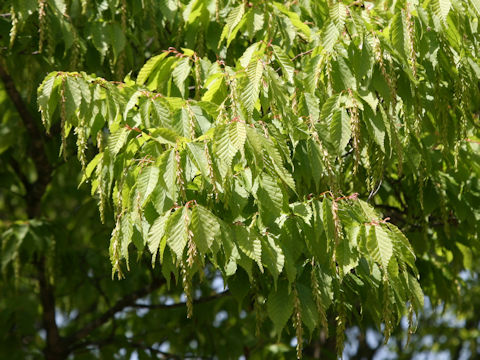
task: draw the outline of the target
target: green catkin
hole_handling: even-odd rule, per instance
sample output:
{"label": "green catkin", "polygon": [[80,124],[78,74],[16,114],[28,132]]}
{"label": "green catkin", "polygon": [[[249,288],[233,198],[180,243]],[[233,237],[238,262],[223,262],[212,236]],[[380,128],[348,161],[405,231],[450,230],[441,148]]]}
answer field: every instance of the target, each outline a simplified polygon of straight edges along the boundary
{"label": "green catkin", "polygon": [[[380,41],[378,37],[374,36],[373,40],[374,44],[374,52],[375,58],[380,68],[382,75],[386,82],[390,92],[391,99],[391,103],[386,112],[389,114],[390,125],[394,146],[397,153],[398,159],[398,174],[401,175],[403,168],[403,153],[402,146],[400,141],[397,127],[395,122],[396,116],[396,112],[397,96],[395,83],[393,78],[390,73],[387,69],[384,61],[384,57],[383,52],[380,45]],[[390,66],[388,70],[391,70]]]}
{"label": "green catkin", "polygon": [[410,303],[408,309],[408,325],[406,346],[410,343],[411,337],[411,335],[415,332],[415,328],[413,322],[413,318],[414,310],[412,302],[412,299],[410,299]]}
{"label": "green catkin", "polygon": [[196,138],[195,127],[195,116],[191,108],[187,102],[186,107],[188,113],[188,117],[189,123],[188,121],[189,129],[189,135],[191,139],[195,139]]}
{"label": "green catkin", "polygon": [[[96,176],[98,180],[97,192],[99,197],[99,204],[100,218],[103,225],[105,222],[106,194],[104,186],[104,182],[102,174],[103,170],[103,165],[104,161],[102,156],[96,168]],[[97,135],[97,146],[100,153],[104,153],[103,135],[100,131]]]}
{"label": "green catkin", "polygon": [[47,1],[45,0],[39,0],[38,3],[38,8],[39,30],[39,43],[38,52],[41,54],[44,48],[44,44],[46,35],[47,28],[46,30],[47,25],[46,22],[47,21],[46,17],[46,13]]}
{"label": "green catkin", "polygon": [[412,73],[415,80],[417,79],[416,55],[415,46],[415,26],[410,8],[410,3],[408,0],[406,3],[406,14],[407,36],[407,40],[409,48],[409,63],[411,67]]}
{"label": "green catkin", "polygon": [[326,62],[326,71],[327,89],[327,93],[329,97],[333,95],[333,89],[332,70],[332,66],[331,61],[327,61],[332,59],[328,59]]}
{"label": "green catkin", "polygon": [[81,0],[81,13],[82,15],[86,15],[88,8],[88,0]]}
{"label": "green catkin", "polygon": [[458,132],[454,147],[454,154],[455,168],[457,168],[460,150],[461,145],[467,136],[466,132],[469,113],[470,103],[469,90],[467,86],[470,83],[465,64],[461,63],[459,70],[459,76],[455,82],[455,97],[456,103],[460,111],[460,120],[458,123]]}
{"label": "green catkin", "polygon": [[254,309],[256,322],[255,325],[255,334],[256,336],[260,336],[261,332],[261,327],[264,320],[264,310],[262,309],[263,305],[260,301],[264,298],[260,296],[261,295],[255,293],[254,296]]}
{"label": "green catkin", "polygon": [[74,132],[77,137],[77,142],[76,140],[77,148],[77,156],[82,166],[82,169],[85,170],[86,164],[86,160],[85,151],[87,147],[87,140],[85,124],[85,119],[81,118],[77,127],[75,127]]}
{"label": "green catkin", "polygon": [[337,187],[335,173],[332,162],[331,163],[330,157],[327,150],[323,145],[316,130],[313,118],[309,115],[309,127],[313,138],[319,147],[320,151],[322,155],[322,161],[326,169],[327,169],[329,184],[332,191],[335,191]]}
{"label": "green catkin", "polygon": [[210,180],[212,184],[214,195],[215,200],[218,201],[219,191],[218,193],[217,183],[213,167],[213,164],[212,159],[209,152],[208,145],[207,141],[205,139],[204,144],[204,150],[205,156],[207,160],[208,174]]}
{"label": "green catkin", "polygon": [[62,153],[64,161],[68,160],[67,159],[67,155],[66,128],[66,101],[65,94],[66,80],[66,76],[62,76],[62,82],[60,91],[61,105],[61,127]]}
{"label": "green catkin", "polygon": [[357,101],[354,96],[352,91],[349,87],[348,92],[353,105],[350,109],[351,127],[352,136],[354,152],[355,157],[354,166],[354,174],[357,173],[359,161],[360,161],[360,122]]}
{"label": "green catkin", "polygon": [[376,191],[383,178],[384,164],[385,156],[379,147],[379,146],[372,142],[371,147],[372,149],[370,153],[372,158],[370,161],[370,166],[367,170],[369,177],[369,191],[374,192]]}
{"label": "green catkin", "polygon": [[189,224],[190,220],[188,214],[188,209],[186,209],[184,217],[185,227],[187,230],[187,257],[186,261],[184,261],[182,269],[182,275],[184,287],[184,291],[186,296],[187,316],[189,318],[191,318],[193,314],[193,301],[192,280],[193,268],[197,254],[196,246],[193,240],[193,232],[189,228]]}
{"label": "green catkin", "polygon": [[177,149],[175,149],[175,153],[176,171],[177,185],[180,191],[181,196],[183,201],[186,201],[186,196],[185,183],[181,161],[181,156],[180,152],[177,147]]}
{"label": "green catkin", "polygon": [[[126,0],[121,0],[121,28],[123,33],[126,38],[127,35],[127,5]],[[120,82],[123,78],[125,73],[124,67],[125,69],[125,51],[122,51],[119,55],[117,63],[117,77]]]}
{"label": "green catkin", "polygon": [[315,269],[316,269],[312,260],[311,281],[313,290],[313,294],[318,313],[319,313],[321,323],[326,335],[324,336],[328,337],[329,328],[328,327],[328,322],[324,305],[321,297],[320,288]]}
{"label": "green catkin", "polygon": [[303,341],[303,334],[302,319],[300,299],[299,300],[297,289],[295,288],[293,289],[294,301],[294,305],[293,322],[296,334],[297,342],[296,350],[297,354],[297,359],[302,359]]}
{"label": "green catkin", "polygon": [[[334,228],[335,246],[334,250],[333,259],[334,264],[337,263],[337,249],[339,244],[343,237],[343,233],[341,224],[340,219],[338,213],[338,205],[337,201],[333,198],[332,199],[332,215],[334,223]],[[340,274],[341,277],[343,277],[343,268],[338,266],[337,267],[336,271]]]}
{"label": "green catkin", "polygon": [[22,261],[19,255],[17,254],[16,254],[13,265],[14,275],[14,285],[15,291],[18,291],[19,289],[21,277],[20,279],[20,272]]}
{"label": "green catkin", "polygon": [[[390,289],[387,277],[384,274],[383,287],[383,308],[384,332],[384,344],[386,344],[390,338],[391,332],[394,327],[394,323],[393,314],[392,304],[390,298]],[[385,273],[389,270],[386,269],[382,269]]]}
{"label": "green catkin", "polygon": [[9,48],[12,48],[14,44],[18,30],[18,19],[17,15],[13,6],[12,6],[10,10],[11,16],[11,25],[10,34]]}
{"label": "green catkin", "polygon": [[343,355],[344,343],[345,339],[346,317],[346,310],[343,298],[342,296],[337,306],[338,313],[336,319],[336,342],[337,358],[343,358],[342,353]]}
{"label": "green catkin", "polygon": [[181,270],[182,276],[183,290],[185,294],[186,298],[187,314],[187,318],[191,318],[191,317],[193,313],[193,307],[192,292],[191,287],[192,289],[192,284],[191,279],[186,268],[187,264],[183,261]]}
{"label": "green catkin", "polygon": [[121,223],[121,219],[122,213],[117,215],[115,228],[113,229],[111,237],[111,241],[110,258],[112,266],[112,278],[113,280],[116,273],[119,280],[124,277],[121,271],[120,264],[120,246],[119,235]]}
{"label": "green catkin", "polygon": [[201,96],[201,86],[202,88],[201,79],[200,59],[195,53],[194,56],[194,60],[195,80],[195,100],[200,100]]}

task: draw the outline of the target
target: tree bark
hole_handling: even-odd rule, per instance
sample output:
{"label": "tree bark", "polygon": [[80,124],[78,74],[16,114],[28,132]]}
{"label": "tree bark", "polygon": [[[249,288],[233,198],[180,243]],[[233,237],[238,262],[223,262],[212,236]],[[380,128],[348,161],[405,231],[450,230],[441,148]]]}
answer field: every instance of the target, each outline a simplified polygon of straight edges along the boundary
{"label": "tree bark", "polygon": [[44,350],[44,355],[47,360],[58,360],[65,359],[68,354],[67,354],[64,341],[60,335],[56,321],[56,311],[55,306],[54,287],[48,282],[46,267],[46,261],[45,257],[40,258],[36,264],[38,271],[38,278],[40,289],[40,298],[43,310],[42,318],[43,326],[46,331],[46,346]]}

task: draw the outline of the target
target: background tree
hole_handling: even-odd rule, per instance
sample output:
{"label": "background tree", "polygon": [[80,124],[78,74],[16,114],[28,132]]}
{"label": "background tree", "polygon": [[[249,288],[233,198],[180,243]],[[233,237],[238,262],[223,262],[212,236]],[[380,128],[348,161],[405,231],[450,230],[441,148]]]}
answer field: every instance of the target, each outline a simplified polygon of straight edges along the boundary
{"label": "background tree", "polygon": [[[473,301],[461,301],[478,286],[473,258],[478,252],[478,112],[479,106],[478,1],[289,2],[157,1],[8,1],[2,5],[0,75],[3,81],[1,133],[2,208],[2,333],[0,351],[4,356],[60,358],[73,357],[164,357],[293,357],[292,337],[305,358],[333,357],[342,350],[346,327],[359,328],[357,357],[370,357],[375,350],[365,340],[366,329],[382,330],[387,339],[393,330],[398,344],[414,323],[414,314],[423,308],[422,288],[435,308],[440,304],[465,320],[466,330],[457,340],[437,343],[456,356],[468,344],[473,355],[478,327]],[[414,343],[435,332],[421,322]],[[408,315],[408,330],[394,330],[402,315]],[[464,268],[471,271],[465,282],[459,275]],[[43,132],[37,105],[49,133]],[[112,272],[125,280],[111,282]],[[97,202],[104,225],[98,222]]]}

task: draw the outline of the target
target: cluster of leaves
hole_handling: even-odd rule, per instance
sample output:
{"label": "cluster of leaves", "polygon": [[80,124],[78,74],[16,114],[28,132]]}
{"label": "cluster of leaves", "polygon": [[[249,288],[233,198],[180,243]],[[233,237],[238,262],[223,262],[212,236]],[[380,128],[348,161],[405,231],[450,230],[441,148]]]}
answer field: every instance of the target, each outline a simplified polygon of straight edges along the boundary
{"label": "cluster of leaves", "polygon": [[[172,48],[146,62],[134,82],[129,77],[121,84],[80,73],[52,72],[39,88],[38,102],[47,129],[58,111],[65,139],[73,126],[77,139],[77,154],[85,168],[84,179],[92,181],[92,193],[98,194],[101,215],[111,197],[117,223],[111,237],[110,254],[114,273],[122,274],[121,259],[128,261],[130,242],[141,252],[148,246],[155,264],[157,251],[167,280],[171,272],[182,279],[188,303],[192,302],[192,279],[208,260],[225,275],[233,293],[236,286],[227,279],[237,272],[237,264],[245,270],[255,291],[266,295],[266,309],[279,334],[290,317],[301,340],[303,322],[312,332],[331,304],[337,311],[339,349],[347,312],[369,314],[377,323],[384,322],[386,337],[410,303],[410,312],[423,306],[423,296],[415,277],[414,252],[403,234],[357,197],[340,195],[350,190],[366,190],[356,182],[348,186],[348,171],[365,178],[372,197],[386,170],[411,179],[419,188],[419,206],[424,207],[423,185],[429,180],[438,187],[441,200],[447,196],[441,183],[446,166],[456,166],[462,176],[458,156],[475,156],[474,145],[465,142],[474,120],[471,104],[479,94],[475,79],[479,76],[476,4],[440,1],[428,5],[403,2],[370,4],[321,3],[315,6],[285,6],[279,3],[233,4],[222,10],[229,14],[217,45],[221,56],[231,50],[240,56],[231,66],[228,60],[212,61],[191,50],[178,51]],[[183,14],[189,23],[215,22],[215,8],[203,1],[192,1]],[[89,141],[97,145],[98,153],[88,164],[84,154]],[[270,276],[255,276],[256,272],[263,273],[267,269]],[[310,27],[300,17],[310,17]],[[448,228],[448,213],[442,218]]]}
{"label": "cluster of leaves", "polygon": [[[115,222],[109,248],[113,271],[121,277],[135,262],[128,259],[136,247],[139,260],[145,248],[151,252],[153,267],[160,262],[163,276],[170,286],[171,274],[182,283],[191,315],[194,292],[211,268],[218,269],[243,309],[256,310],[258,331],[272,326],[263,320],[268,314],[279,337],[290,318],[301,354],[305,326],[311,336],[318,327],[324,332],[336,328],[337,348],[340,353],[348,318],[364,327],[384,322],[386,338],[404,313],[408,313],[411,327],[414,313],[424,305],[419,283],[434,303],[458,301],[459,270],[472,268],[472,258],[478,254],[480,175],[478,151],[479,68],[478,0],[383,1],[300,1],[286,4],[264,1],[78,1],[11,1],[11,23],[0,19],[1,33],[10,34],[8,45],[15,54],[35,53],[6,59],[16,78],[28,79],[35,70],[38,77],[56,68],[73,72],[51,72],[38,89],[38,102],[45,126],[62,139],[61,150],[67,156],[75,140],[85,183],[91,183],[91,194],[98,199],[102,220]],[[44,220],[14,225],[2,236],[2,270],[20,272],[20,263],[39,258],[34,253],[60,254],[60,241],[52,241],[53,226]],[[11,118],[5,112],[0,153],[17,150]],[[40,166],[27,159],[19,173],[28,173],[26,183],[42,172]],[[24,95],[31,96],[35,81],[22,81]],[[50,263],[48,273],[55,271]]]}

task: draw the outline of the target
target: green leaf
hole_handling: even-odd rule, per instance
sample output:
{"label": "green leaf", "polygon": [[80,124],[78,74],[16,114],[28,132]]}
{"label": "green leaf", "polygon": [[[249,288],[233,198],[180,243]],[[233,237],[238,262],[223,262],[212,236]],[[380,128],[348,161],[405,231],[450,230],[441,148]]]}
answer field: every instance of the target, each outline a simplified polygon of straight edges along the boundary
{"label": "green leaf", "polygon": [[[355,248],[356,242],[356,236],[360,228],[359,226],[354,228],[349,228],[348,235],[340,239],[338,244],[336,248],[336,259],[338,264],[342,269],[344,275],[348,274],[351,270],[357,266],[358,262],[358,253]],[[355,241],[355,243],[352,242]]]}
{"label": "green leaf", "polygon": [[244,123],[240,122],[234,122],[229,125],[229,133],[231,145],[237,150],[243,152],[244,145],[246,140],[246,126]]}
{"label": "green leaf", "polygon": [[311,334],[314,331],[318,324],[319,320],[319,316],[316,304],[312,295],[312,289],[308,286],[301,283],[297,283],[298,296],[300,301],[301,307],[301,317],[303,322],[308,328]]}
{"label": "green leaf", "polygon": [[434,12],[441,20],[445,22],[450,11],[451,5],[451,1],[449,0],[433,0],[432,6]]}
{"label": "green leaf", "polygon": [[470,0],[470,1],[476,12],[479,17],[480,15],[480,0]]}
{"label": "green leaf", "polygon": [[262,248],[260,239],[255,234],[248,231],[242,226],[234,226],[232,227],[236,242],[241,251],[246,255],[257,263],[261,271],[263,272],[262,257]]}
{"label": "green leaf", "polygon": [[150,100],[153,106],[151,107],[151,111],[153,119],[155,119],[157,124],[161,127],[170,127],[171,121],[171,113],[168,107],[168,103],[167,105],[164,100],[160,99],[153,99],[151,100]]}
{"label": "green leaf", "polygon": [[247,68],[250,63],[253,56],[261,44],[260,42],[255,42],[246,49],[243,54],[239,59],[240,64],[243,68]]}
{"label": "green leaf", "polygon": [[252,61],[248,66],[247,71],[248,82],[243,91],[241,98],[247,112],[251,115],[253,111],[255,104],[259,97],[260,85],[262,77],[263,69],[263,64],[261,60],[257,59]]}
{"label": "green leaf", "polygon": [[75,77],[67,76],[65,82],[65,101],[66,117],[68,121],[75,117],[76,119],[76,111],[80,106],[82,102],[82,92],[80,86]]}
{"label": "green leaf", "polygon": [[344,108],[343,108],[334,112],[329,126],[330,132],[330,139],[332,144],[337,151],[338,154],[341,154],[350,140],[351,135],[350,118]]}
{"label": "green leaf", "polygon": [[410,292],[413,296],[413,303],[417,312],[422,310],[424,307],[424,295],[420,286],[418,282],[411,274],[407,273],[408,275],[408,284],[410,291]]}
{"label": "green leaf", "polygon": [[166,241],[168,245],[173,252],[176,256],[178,260],[182,259],[183,253],[188,240],[187,227],[186,217],[188,211],[187,207],[182,207],[177,209],[174,213],[170,215],[166,223]]}
{"label": "green leaf", "polygon": [[338,107],[339,101],[339,95],[335,94],[326,100],[322,106],[320,115],[320,119],[325,123],[330,123],[332,118],[335,111]]}
{"label": "green leaf", "polygon": [[214,145],[214,153],[218,156],[221,161],[223,166],[221,167],[222,173],[222,177],[230,167],[233,159],[236,153],[238,152],[238,148],[232,144],[230,133],[230,130],[233,124],[228,124],[226,125],[217,127],[215,132]]}
{"label": "green leaf", "polygon": [[149,166],[142,169],[140,174],[137,180],[137,189],[140,194],[141,198],[141,205],[143,206],[148,199],[155,188],[157,184],[159,178],[160,172],[159,168],[155,166]]}
{"label": "green leaf", "polygon": [[121,26],[117,23],[113,23],[108,27],[109,31],[110,39],[109,43],[111,47],[113,50],[114,57],[114,61],[116,62],[121,53],[124,49],[126,44],[125,34],[124,34]]}
{"label": "green leaf", "polygon": [[256,197],[258,204],[261,219],[264,225],[268,226],[272,224],[280,215],[281,211],[283,207],[283,195],[282,191],[278,185],[277,180],[270,176],[266,174],[262,174],[257,192]]}
{"label": "green leaf", "polygon": [[61,81],[57,76],[57,72],[52,72],[43,80],[42,84],[38,87],[37,94],[38,97],[37,100],[42,117],[42,121],[48,132],[51,126],[51,118],[57,106],[57,101],[51,101],[58,97],[58,93],[54,95],[54,90],[60,85]]}
{"label": "green leaf", "polygon": [[262,259],[269,271],[272,275],[274,280],[274,286],[277,287],[277,280],[279,276],[283,269],[285,262],[285,257],[282,250],[280,246],[278,246],[272,236],[267,235],[266,237],[262,237]]}
{"label": "green leaf", "polygon": [[371,257],[377,262],[382,265],[383,270],[386,272],[388,268],[388,265],[393,253],[393,245],[391,240],[387,232],[382,225],[374,226],[376,225],[370,225],[369,228],[367,240],[367,248]]}
{"label": "green leaf", "polygon": [[182,95],[182,97],[185,97],[185,81],[190,73],[191,69],[190,63],[190,59],[188,57],[184,57],[178,62],[177,63],[172,73],[175,85],[177,86],[180,91]]}
{"label": "green leaf", "polygon": [[291,315],[293,311],[294,305],[294,300],[293,293],[289,291],[288,284],[286,281],[280,281],[276,289],[272,289],[267,299],[267,310],[268,314],[274,325],[276,333],[280,336],[282,330],[286,324]]}
{"label": "green leaf", "polygon": [[[152,265],[154,268],[157,253],[160,247],[161,242],[164,238],[165,232],[165,228],[167,220],[170,215],[170,210],[168,212],[161,216],[156,219],[150,229],[147,240],[148,249],[152,255]],[[161,256],[163,252],[161,248]],[[162,256],[161,259],[162,262]]]}
{"label": "green leaf", "polygon": [[206,254],[210,249],[216,237],[220,236],[220,224],[218,218],[214,215],[206,208],[200,205],[196,205],[192,211],[191,225],[191,229],[193,232],[193,238],[196,245],[199,250],[202,254]]}
{"label": "green leaf", "polygon": [[163,144],[176,145],[177,141],[181,138],[176,132],[166,128],[156,128],[151,131],[150,136],[154,139],[161,144]]}
{"label": "green leaf", "polygon": [[176,202],[176,190],[177,192],[176,183],[176,173],[175,154],[173,149],[169,149],[163,153],[158,161],[159,164],[158,167],[160,171],[160,175],[159,181],[169,195],[172,200]]}
{"label": "green leaf", "polygon": [[306,24],[302,22],[299,16],[296,12],[289,11],[286,7],[286,6],[282,4],[277,2],[273,2],[273,3],[283,14],[287,15],[290,20],[295,28],[296,28],[302,33],[306,36],[307,39],[309,39],[311,34],[311,30],[310,29]]}
{"label": "green leaf", "polygon": [[332,52],[333,48],[337,41],[340,36],[340,33],[337,27],[333,22],[329,22],[325,28],[323,34],[323,39],[322,43],[324,50],[328,53]]}
{"label": "green leaf", "polygon": [[165,57],[170,53],[166,52],[165,52],[161,54],[153,57],[149,59],[141,69],[137,77],[137,81],[136,81],[138,85],[144,85],[148,78],[152,73],[159,65]]}
{"label": "green leaf", "polygon": [[126,143],[129,134],[129,130],[124,127],[122,127],[116,131],[111,134],[108,138],[107,143],[108,145],[107,150],[109,154],[114,158]]}
{"label": "green leaf", "polygon": [[336,2],[330,7],[329,12],[330,17],[333,22],[337,27],[339,31],[342,31],[345,25],[345,21],[347,16],[347,7],[342,2],[338,1],[339,2]]}
{"label": "green leaf", "polygon": [[277,60],[281,67],[284,75],[287,79],[288,81],[292,82],[293,80],[294,70],[294,66],[292,62],[288,56],[287,56],[283,50],[283,49],[276,45],[272,45],[273,51],[275,55],[276,60]]}
{"label": "green leaf", "polygon": [[408,58],[409,46],[406,19],[405,15],[403,11],[397,13],[393,19],[392,24],[391,33],[392,43],[394,47],[405,60]]}
{"label": "green leaf", "polygon": [[127,269],[129,269],[129,256],[128,247],[131,242],[132,238],[133,230],[133,224],[131,220],[129,213],[123,215],[120,221],[120,236],[119,234],[120,242],[121,254],[124,259],[126,259]]}
{"label": "green leaf", "polygon": [[244,14],[245,9],[243,4],[240,4],[232,10],[229,14],[225,25],[222,32],[219,43],[219,46],[226,37],[228,42],[227,44],[227,48],[232,39],[232,35],[234,34],[234,30],[241,21]]}

